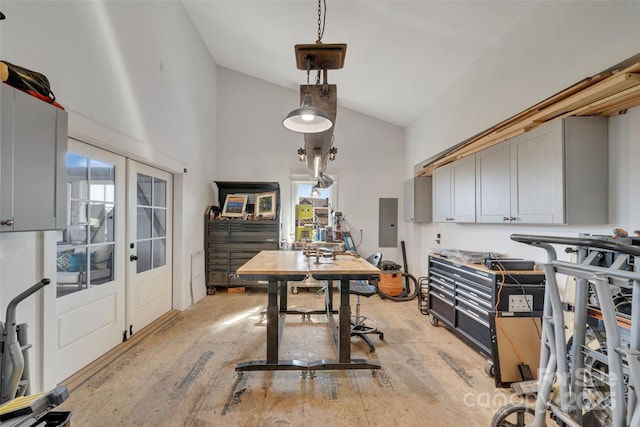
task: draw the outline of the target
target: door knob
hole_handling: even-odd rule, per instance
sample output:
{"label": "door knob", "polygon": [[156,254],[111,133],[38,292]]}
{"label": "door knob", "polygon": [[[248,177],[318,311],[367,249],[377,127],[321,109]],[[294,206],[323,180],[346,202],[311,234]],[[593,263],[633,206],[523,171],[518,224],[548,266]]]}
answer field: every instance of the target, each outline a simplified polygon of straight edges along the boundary
{"label": "door knob", "polygon": [[130,255],[130,261],[134,261],[138,260],[138,256],[136,255]]}

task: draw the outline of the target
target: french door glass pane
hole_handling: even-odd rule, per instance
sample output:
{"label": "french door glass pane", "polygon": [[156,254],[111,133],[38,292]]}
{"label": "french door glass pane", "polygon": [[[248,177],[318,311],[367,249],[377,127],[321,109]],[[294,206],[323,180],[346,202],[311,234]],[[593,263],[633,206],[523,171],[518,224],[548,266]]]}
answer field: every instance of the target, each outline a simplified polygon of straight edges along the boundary
{"label": "french door glass pane", "polygon": [[142,174],[137,174],[137,226],[137,272],[140,273],[166,264],[166,229],[167,213],[166,209],[167,197],[167,181]]}
{"label": "french door glass pane", "polygon": [[59,297],[111,281],[114,277],[113,264],[113,257],[115,245],[115,165],[69,152],[67,156],[67,169],[70,203],[69,226],[58,233],[57,256],[57,293]]}
{"label": "french door glass pane", "polygon": [[138,205],[143,206],[152,206],[152,178],[149,176],[141,174],[137,174],[137,200]]}
{"label": "french door glass pane", "polygon": [[90,222],[91,243],[95,243],[114,242],[114,204],[99,203],[93,202],[90,205],[90,211],[91,215]]}
{"label": "french door glass pane", "polygon": [[165,251],[166,253],[166,239],[157,239],[153,241],[153,268],[158,268],[156,267],[164,266],[166,262]]}
{"label": "french door glass pane", "polygon": [[162,209],[153,209],[154,216],[153,227],[153,237],[164,237],[166,234],[166,210]]}
{"label": "french door glass pane", "polygon": [[158,178],[154,178],[153,199],[153,206],[158,207],[166,207],[166,197],[167,185],[166,181]]}
{"label": "french door glass pane", "polygon": [[137,239],[146,239],[152,237],[152,222],[151,218],[152,212],[152,208],[145,208],[137,207]]}
{"label": "french door glass pane", "polygon": [[95,251],[92,252],[90,258],[90,283],[94,285],[108,282],[113,280],[114,276],[113,262],[114,250],[115,244],[107,244],[105,245],[94,246]]}
{"label": "french door glass pane", "polygon": [[137,244],[137,254],[136,269],[137,273],[141,273],[151,269],[151,262],[152,258],[151,248],[152,242],[149,240],[145,241],[139,241]]}

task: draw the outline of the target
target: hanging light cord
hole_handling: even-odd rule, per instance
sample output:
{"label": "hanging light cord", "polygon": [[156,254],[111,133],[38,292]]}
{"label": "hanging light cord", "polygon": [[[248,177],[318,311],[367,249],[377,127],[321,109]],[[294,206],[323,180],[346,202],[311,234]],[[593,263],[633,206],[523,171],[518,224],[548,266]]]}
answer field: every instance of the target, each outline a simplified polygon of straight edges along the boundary
{"label": "hanging light cord", "polygon": [[[326,0],[318,0],[318,17],[317,21],[318,27],[316,44],[322,44],[322,38],[324,33],[326,18]],[[321,78],[321,72],[319,69],[316,75],[316,85],[320,84]]]}
{"label": "hanging light cord", "polygon": [[[326,0],[318,0],[318,21],[317,19],[318,27],[318,38],[315,43],[321,44],[322,43],[322,39],[324,32],[324,24],[326,20]],[[322,5],[324,2],[324,13],[323,10]]]}

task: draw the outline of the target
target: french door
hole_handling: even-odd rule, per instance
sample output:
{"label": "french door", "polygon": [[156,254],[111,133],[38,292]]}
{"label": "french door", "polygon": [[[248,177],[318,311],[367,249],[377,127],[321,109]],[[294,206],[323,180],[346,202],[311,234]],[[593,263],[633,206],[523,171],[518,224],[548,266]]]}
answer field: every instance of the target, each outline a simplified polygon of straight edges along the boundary
{"label": "french door", "polygon": [[127,160],[127,214],[126,321],[129,333],[134,333],[172,309],[172,178],[170,174],[132,160]]}
{"label": "french door", "polygon": [[45,356],[55,368],[57,378],[66,378],[122,342],[125,325],[125,215],[126,211],[125,184],[125,158],[69,138],[67,159],[68,181],[68,228],[58,232],[56,247],[56,324],[45,324],[45,335],[57,338],[50,354]]}
{"label": "french door", "polygon": [[51,373],[54,383],[68,377],[118,345],[125,339],[172,309],[172,176],[167,173],[69,138],[67,159],[69,227],[58,232],[56,247],[56,281],[55,322],[45,324],[44,334],[55,343],[48,347],[44,356],[55,373]]}

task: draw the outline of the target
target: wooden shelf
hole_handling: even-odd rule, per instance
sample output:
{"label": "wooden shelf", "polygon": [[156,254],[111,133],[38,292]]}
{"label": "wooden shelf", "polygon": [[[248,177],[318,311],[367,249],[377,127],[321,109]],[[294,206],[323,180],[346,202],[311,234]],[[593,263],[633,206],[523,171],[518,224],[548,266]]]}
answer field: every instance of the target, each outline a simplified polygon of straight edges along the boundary
{"label": "wooden shelf", "polygon": [[487,148],[535,128],[540,125],[549,121],[570,116],[612,116],[625,113],[627,109],[640,105],[640,61],[617,72],[613,71],[599,74],[581,81],[524,111],[480,133],[457,145],[449,151],[443,153],[436,159],[426,164],[417,172],[416,176],[430,176],[434,169]]}

